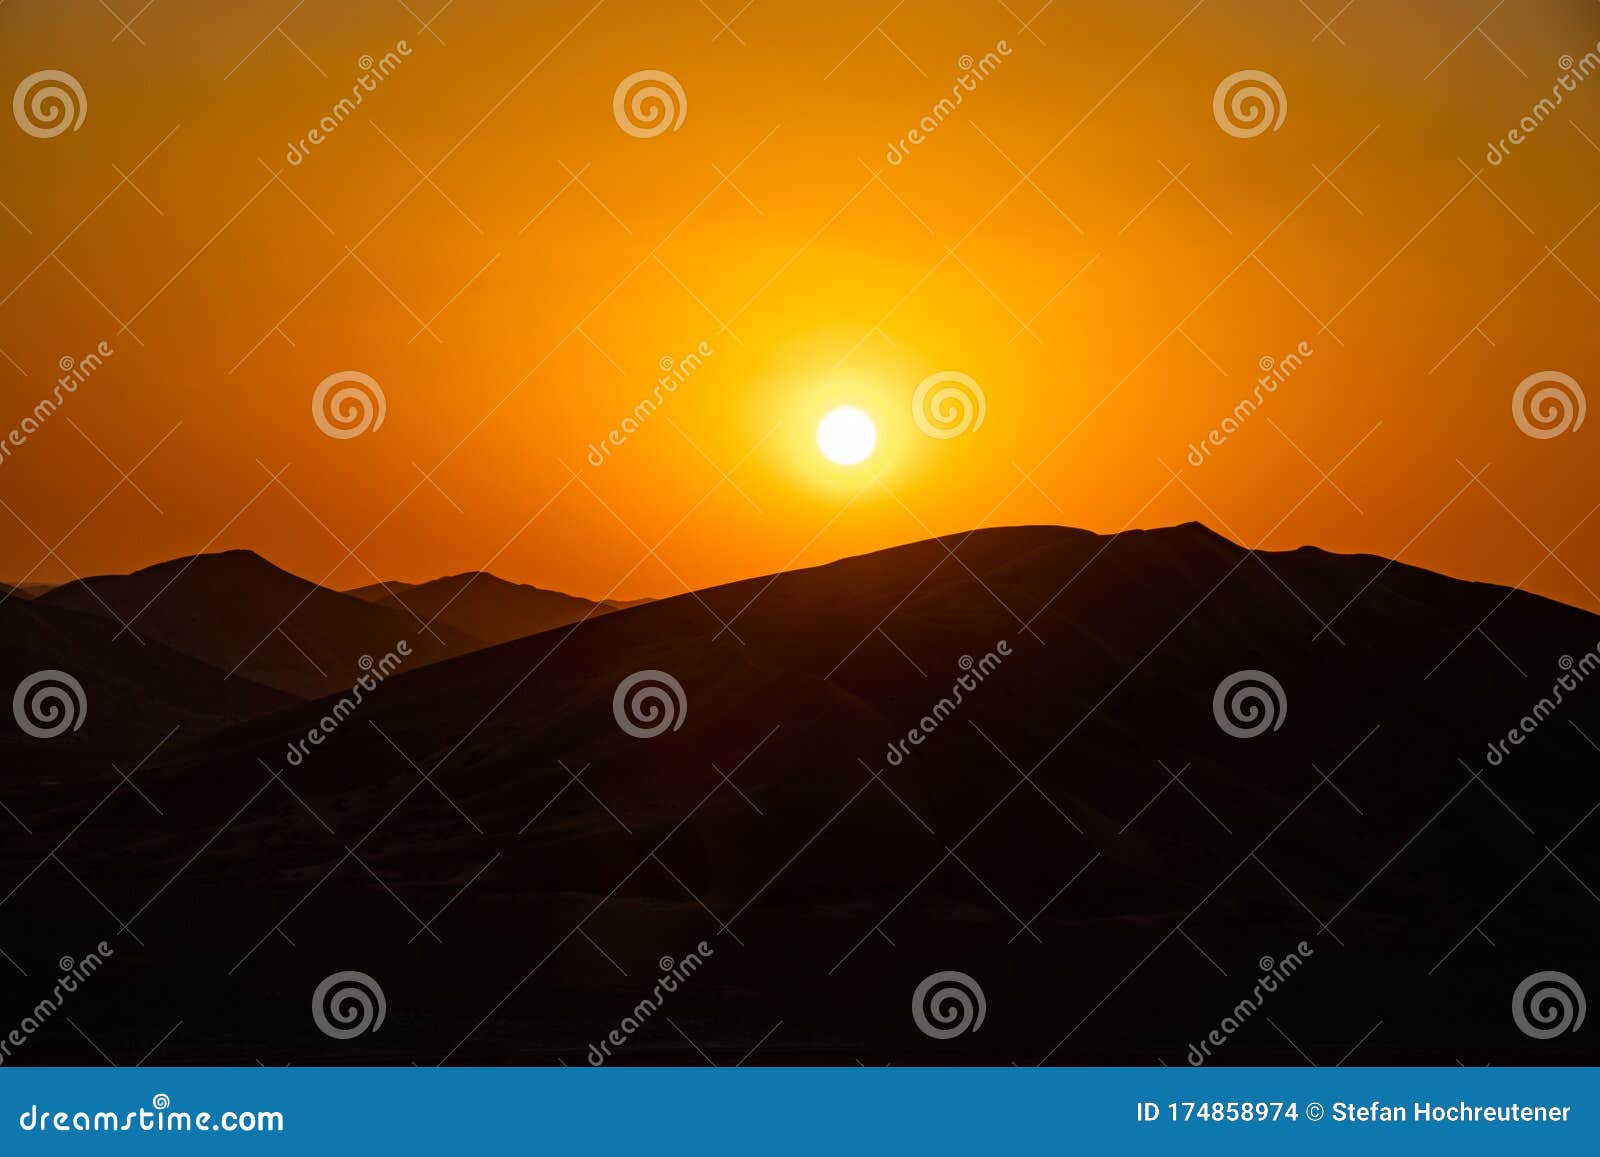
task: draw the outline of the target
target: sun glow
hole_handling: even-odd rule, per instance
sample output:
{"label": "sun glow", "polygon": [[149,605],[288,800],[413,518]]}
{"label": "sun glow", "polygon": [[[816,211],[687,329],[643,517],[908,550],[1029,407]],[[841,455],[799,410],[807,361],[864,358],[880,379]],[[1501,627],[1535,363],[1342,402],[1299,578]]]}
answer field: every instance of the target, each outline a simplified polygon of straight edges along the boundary
{"label": "sun glow", "polygon": [[839,465],[856,465],[871,455],[877,443],[877,428],[871,417],[862,409],[852,406],[842,406],[829,411],[822,419],[817,428],[817,446],[825,458]]}

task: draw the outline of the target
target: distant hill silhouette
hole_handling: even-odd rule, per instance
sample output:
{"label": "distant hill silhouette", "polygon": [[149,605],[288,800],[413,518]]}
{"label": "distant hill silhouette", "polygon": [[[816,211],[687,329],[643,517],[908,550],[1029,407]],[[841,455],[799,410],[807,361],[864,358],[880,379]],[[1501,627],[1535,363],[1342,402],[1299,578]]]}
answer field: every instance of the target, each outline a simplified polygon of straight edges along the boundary
{"label": "distant hill silhouette", "polygon": [[172,560],[125,575],[105,575],[64,584],[34,600],[38,605],[122,620],[138,637],[156,640],[218,668],[301,697],[312,697],[347,688],[359,673],[362,655],[377,660],[404,638],[414,651],[413,666],[474,649],[480,642],[445,624],[427,628],[413,615],[330,590],[281,570],[253,551],[235,550]]}
{"label": "distant hill silhouette", "polygon": [[487,572],[468,572],[419,584],[387,583],[374,584],[345,592],[381,606],[403,609],[424,621],[443,623],[485,643],[500,643],[555,628],[632,604],[597,602],[524,584],[511,583]]}
{"label": "distant hill silhouette", "polygon": [[[584,1063],[588,1048],[629,1016],[665,968],[704,941],[713,953],[617,1051],[612,1063],[1095,1063],[1179,1065],[1303,941],[1306,962],[1216,1049],[1214,1063],[1596,1063],[1594,1031],[1537,1041],[1515,1027],[1510,995],[1530,973],[1560,969],[1600,990],[1594,885],[1600,884],[1599,679],[1581,683],[1498,761],[1485,755],[1600,644],[1600,617],[1552,601],[1369,557],[1306,549],[1256,554],[1193,524],[1108,537],[1050,526],[983,530],[660,600],[391,676],[298,764],[290,746],[333,715],[335,699],[290,706],[160,753],[135,779],[163,816],[103,769],[46,787],[42,773],[90,745],[114,744],[124,718],[91,711],[83,731],[27,745],[0,770],[0,796],[32,829],[0,846],[5,924],[30,930],[3,945],[31,975],[80,940],[113,939],[117,962],[73,998],[73,1021],[112,1057],[139,1057],[181,1021],[150,1063]],[[382,1031],[336,1041],[317,1031],[306,1006],[319,980],[354,967],[380,981],[389,1010]],[[987,994],[982,1029],[945,1040],[919,1032],[909,1008],[919,981],[949,969],[970,974]],[[645,740],[619,727],[612,696],[636,671],[666,671],[684,690],[678,725]],[[1281,685],[1273,726],[1241,739],[1218,725],[1217,687],[1252,669]],[[16,1061],[97,1063],[82,1035],[56,1017]],[[226,600],[193,607],[188,645],[238,609]],[[63,872],[29,871],[58,851],[116,919]],[[332,612],[314,626],[350,629]]]}
{"label": "distant hill silhouette", "polygon": [[14,584],[8,583],[0,583],[0,596],[7,596],[13,598],[32,599],[52,589],[52,584],[32,582]]}

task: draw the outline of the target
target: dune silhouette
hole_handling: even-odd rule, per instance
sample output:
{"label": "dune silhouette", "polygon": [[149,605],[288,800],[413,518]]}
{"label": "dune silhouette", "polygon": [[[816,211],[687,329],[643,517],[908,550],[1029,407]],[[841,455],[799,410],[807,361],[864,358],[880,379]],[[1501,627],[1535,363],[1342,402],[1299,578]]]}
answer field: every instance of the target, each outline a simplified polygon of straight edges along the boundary
{"label": "dune silhouette", "polygon": [[[1600,695],[1580,678],[1600,641],[1600,617],[1541,598],[1364,555],[1249,551],[1197,524],[1110,536],[1056,527],[992,528],[685,594],[457,654],[468,636],[512,620],[501,580],[464,576],[384,594],[313,591],[291,616],[294,643],[328,662],[324,682],[307,678],[278,651],[240,667],[258,686],[241,722],[190,729],[148,757],[131,791],[101,759],[120,743],[138,763],[141,707],[101,713],[100,676],[91,672],[87,726],[52,740],[17,740],[0,791],[32,829],[5,844],[0,914],[31,929],[18,961],[31,970],[92,923],[117,945],[116,968],[75,998],[73,1018],[110,1055],[136,1057],[181,1020],[159,1055],[163,1063],[585,1063],[589,1046],[637,1005],[664,966],[705,942],[713,953],[609,1063],[734,1062],[762,1041],[755,1063],[1179,1063],[1290,952],[1303,964],[1207,1058],[1212,1063],[1593,1063],[1592,1033],[1536,1042],[1518,1031],[1505,1006],[1518,981],[1538,969],[1591,970],[1600,954],[1587,928],[1600,854],[1591,826]],[[185,605],[144,611],[133,627],[215,672],[233,665],[265,630],[310,586],[255,558],[228,555],[68,586],[28,605],[114,629],[74,585],[129,613],[170,579]],[[341,967],[377,977],[389,1004],[383,1031],[333,1042],[304,1013],[309,992]],[[945,1040],[919,1030],[907,1007],[921,980],[945,969],[967,974],[987,995],[982,1029]],[[340,713],[358,656],[415,627],[411,613],[451,632],[433,662],[406,665]],[[98,663],[174,714],[197,667],[131,671],[126,636]],[[1577,686],[1508,753],[1487,755],[1566,671]],[[630,717],[617,689],[641,671],[671,676],[657,715]],[[56,1023],[30,1044],[34,1061],[89,1061],[79,1033]],[[105,906],[63,872],[37,868],[55,849]],[[457,579],[470,608],[454,623],[442,608]],[[292,761],[295,742],[319,728],[325,738]]]}

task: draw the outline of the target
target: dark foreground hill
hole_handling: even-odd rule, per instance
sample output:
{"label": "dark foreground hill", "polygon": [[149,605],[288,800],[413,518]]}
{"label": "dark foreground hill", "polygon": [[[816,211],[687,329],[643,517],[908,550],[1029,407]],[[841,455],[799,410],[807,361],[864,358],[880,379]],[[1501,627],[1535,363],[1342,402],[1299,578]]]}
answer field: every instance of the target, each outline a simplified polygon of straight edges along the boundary
{"label": "dark foreground hill", "polygon": [[[1301,551],[1256,555],[1195,525],[1108,538],[1054,527],[988,530],[681,596],[390,676],[357,706],[327,699],[249,721],[152,759],[129,789],[109,766],[46,794],[38,778],[96,736],[93,711],[83,731],[31,744],[0,778],[0,796],[28,824],[0,852],[0,944],[25,972],[4,982],[19,1017],[48,986],[55,960],[106,939],[116,956],[7,1062],[154,1063],[581,1063],[609,1039],[610,1063],[1182,1063],[1209,1038],[1210,1063],[1595,1063],[1595,1025],[1543,1039],[1519,1029],[1512,996],[1526,977],[1554,970],[1600,993],[1598,782],[1600,619],[1577,609],[1368,557]],[[320,1030],[310,1008],[320,981],[350,969],[370,975],[385,995],[382,1028],[341,1040]],[[984,993],[982,1025],[945,1038],[920,1029],[912,998],[925,978],[962,972]],[[642,671],[659,687],[665,696],[614,707],[617,689]]]}

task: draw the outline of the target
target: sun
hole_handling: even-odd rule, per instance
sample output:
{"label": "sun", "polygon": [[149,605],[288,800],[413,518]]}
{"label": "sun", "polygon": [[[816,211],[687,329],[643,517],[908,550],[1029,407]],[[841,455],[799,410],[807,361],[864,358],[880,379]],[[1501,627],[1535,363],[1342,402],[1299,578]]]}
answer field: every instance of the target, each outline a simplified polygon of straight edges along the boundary
{"label": "sun", "polygon": [[877,433],[873,419],[862,409],[852,406],[842,406],[831,410],[823,417],[817,428],[817,445],[824,457],[838,465],[855,465],[868,458],[876,447]]}

